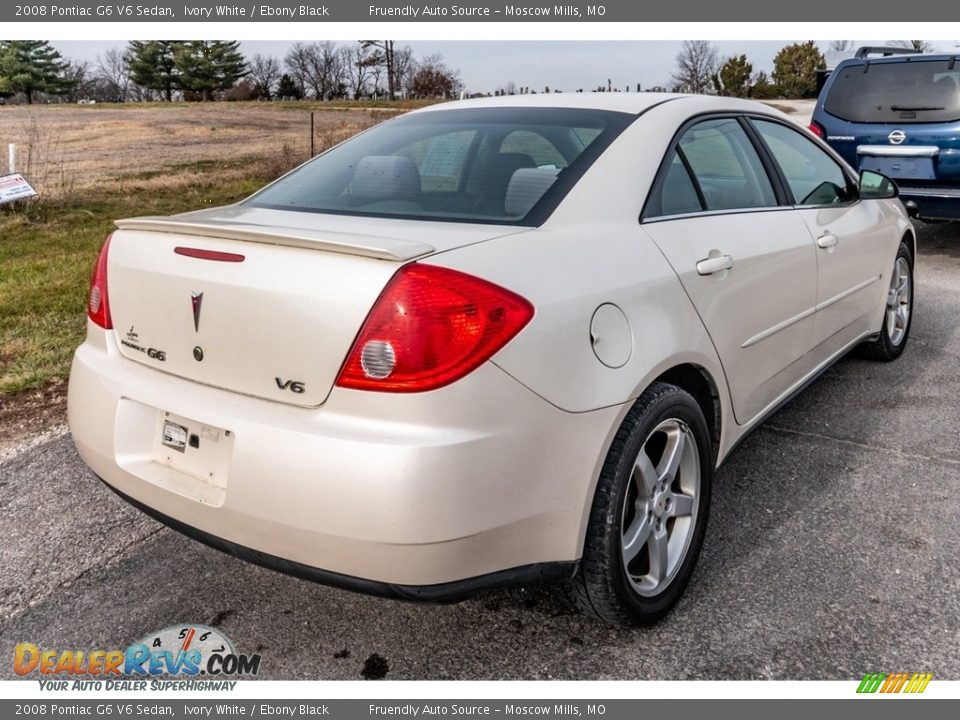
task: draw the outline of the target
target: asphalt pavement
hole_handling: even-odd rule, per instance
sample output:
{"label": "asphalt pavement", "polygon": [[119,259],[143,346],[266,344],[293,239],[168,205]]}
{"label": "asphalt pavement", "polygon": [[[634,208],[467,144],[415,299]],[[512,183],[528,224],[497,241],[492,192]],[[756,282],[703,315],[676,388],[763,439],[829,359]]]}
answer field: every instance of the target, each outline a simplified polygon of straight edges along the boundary
{"label": "asphalt pavement", "polygon": [[491,593],[457,605],[427,606],[370,598],[293,579],[221,554],[160,526],[119,501],[79,461],[68,436],[56,433],[0,462],[0,678],[12,678],[12,647],[22,641],[58,649],[123,647],[154,630],[186,621],[218,626],[241,651],[262,654],[261,677],[276,679],[754,679],[859,679],[865,672],[926,671],[941,679],[960,679],[960,226],[922,227],[911,344],[899,361],[887,365],[846,358],[750,437],[719,472],[705,548],[689,589],[673,613],[653,629],[615,630],[566,610],[547,590],[535,588]]}

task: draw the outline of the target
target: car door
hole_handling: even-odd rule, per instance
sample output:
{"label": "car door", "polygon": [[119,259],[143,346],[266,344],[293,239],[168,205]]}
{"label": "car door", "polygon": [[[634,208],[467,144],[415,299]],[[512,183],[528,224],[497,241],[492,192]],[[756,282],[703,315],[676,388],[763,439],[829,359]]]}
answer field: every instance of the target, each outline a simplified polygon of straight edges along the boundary
{"label": "car door", "polygon": [[772,167],[762,159],[741,117],[714,117],[696,122],[683,130],[667,154],[644,209],[642,227],[669,260],[717,348],[730,389],[735,417],[742,424],[751,420],[807,374],[817,282],[816,250],[802,219],[785,204],[782,190],[771,177]]}
{"label": "car door", "polygon": [[859,201],[858,192],[851,177],[832,156],[799,130],[773,119],[751,118],[752,122],[781,172],[787,191],[817,246],[818,284],[813,334],[814,353],[818,361],[829,357],[870,330],[877,317],[878,307],[883,303],[884,285],[882,278],[890,263],[889,231],[881,210],[876,203]]}

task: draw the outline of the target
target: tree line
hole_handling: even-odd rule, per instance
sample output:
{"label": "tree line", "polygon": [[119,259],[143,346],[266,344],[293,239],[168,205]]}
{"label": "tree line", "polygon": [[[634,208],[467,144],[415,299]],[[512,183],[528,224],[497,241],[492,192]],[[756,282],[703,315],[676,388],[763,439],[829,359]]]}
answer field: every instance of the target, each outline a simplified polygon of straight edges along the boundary
{"label": "tree line", "polygon": [[[784,46],[774,57],[772,74],[761,71],[754,74],[752,65],[744,53],[721,59],[716,45],[707,41],[685,41],[676,58],[676,69],[672,77],[672,90],[681,92],[704,93],[758,99],[788,98],[795,99],[815,97],[818,90],[817,73],[827,69],[826,57],[813,41],[799,42]],[[890,45],[925,52],[936,49],[929,41],[915,40],[890,41]],[[854,49],[852,41],[840,40],[829,43],[829,49],[839,54],[852,53]]]}
{"label": "tree line", "polygon": [[95,102],[308,99],[325,101],[335,99],[456,97],[462,89],[458,71],[450,69],[440,54],[417,58],[411,48],[391,40],[365,40],[354,43],[316,42],[294,44],[283,58],[259,54],[246,58],[237,41],[131,41],[124,49],[112,48],[97,57],[96,62],[66,60],[48,41],[0,41],[0,98],[19,98],[26,102]]}

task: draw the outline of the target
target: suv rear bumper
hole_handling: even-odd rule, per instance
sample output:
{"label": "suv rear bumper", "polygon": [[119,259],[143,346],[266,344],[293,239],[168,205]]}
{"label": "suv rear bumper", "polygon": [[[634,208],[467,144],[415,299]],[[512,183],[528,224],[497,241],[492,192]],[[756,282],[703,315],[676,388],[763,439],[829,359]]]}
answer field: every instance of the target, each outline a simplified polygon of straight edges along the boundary
{"label": "suv rear bumper", "polygon": [[918,206],[920,219],[955,220],[960,220],[960,187],[922,187],[901,185],[898,190],[901,201],[912,201]]}

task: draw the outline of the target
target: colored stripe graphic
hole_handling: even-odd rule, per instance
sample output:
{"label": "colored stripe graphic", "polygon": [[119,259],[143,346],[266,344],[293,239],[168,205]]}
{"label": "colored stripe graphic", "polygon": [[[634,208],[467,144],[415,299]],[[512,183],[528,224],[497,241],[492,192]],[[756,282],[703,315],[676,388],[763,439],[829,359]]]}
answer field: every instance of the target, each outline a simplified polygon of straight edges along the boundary
{"label": "colored stripe graphic", "polygon": [[933,677],[931,673],[913,673],[900,672],[891,674],[879,673],[866,673],[856,691],[862,694],[880,693],[885,694],[894,694],[901,693],[916,694],[923,693],[929,683]]}

